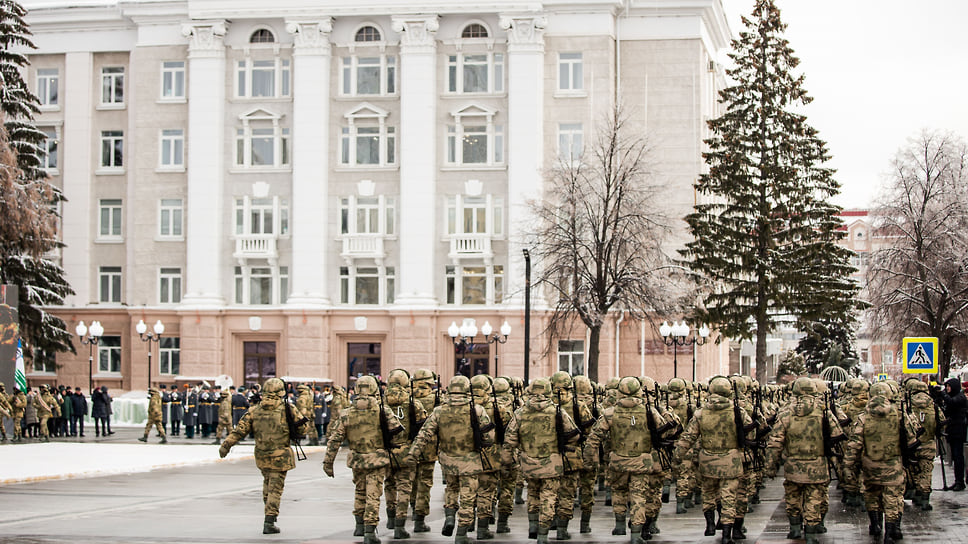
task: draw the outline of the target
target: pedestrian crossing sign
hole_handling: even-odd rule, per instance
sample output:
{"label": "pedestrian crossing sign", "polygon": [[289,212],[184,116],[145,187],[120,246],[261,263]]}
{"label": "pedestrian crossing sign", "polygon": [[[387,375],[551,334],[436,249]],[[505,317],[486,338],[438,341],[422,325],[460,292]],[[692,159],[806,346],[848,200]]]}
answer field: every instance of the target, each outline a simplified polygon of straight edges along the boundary
{"label": "pedestrian crossing sign", "polygon": [[902,352],[904,353],[903,368],[903,372],[907,374],[912,373],[938,373],[938,338],[934,337],[905,337],[902,342]]}

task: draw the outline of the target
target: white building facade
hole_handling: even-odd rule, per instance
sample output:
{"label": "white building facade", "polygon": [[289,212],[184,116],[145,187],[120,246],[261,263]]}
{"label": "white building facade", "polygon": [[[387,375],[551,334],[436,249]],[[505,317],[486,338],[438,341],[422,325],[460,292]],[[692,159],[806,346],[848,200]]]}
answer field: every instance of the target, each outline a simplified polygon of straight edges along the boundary
{"label": "white building facade", "polygon": [[[586,149],[617,99],[653,142],[656,176],[670,189],[667,207],[681,217],[692,209],[707,120],[717,115],[717,92],[725,83],[720,60],[730,35],[720,0],[611,0],[466,3],[430,1],[418,13],[403,0],[352,2],[288,0],[277,2],[190,0],[61,6],[46,1],[25,2],[36,45],[26,77],[43,103],[36,125],[48,133],[48,171],[64,192],[62,263],[77,294],[55,311],[71,326],[99,320],[106,332],[92,352],[94,382],[122,389],[144,388],[148,381],[147,350],[153,350],[152,384],[229,374],[237,384],[279,375],[324,379],[347,386],[361,373],[385,374],[394,367],[436,369],[445,381],[462,367],[494,374],[523,375],[524,269],[521,240],[530,200],[541,198],[544,177],[560,158]],[[650,328],[618,316],[604,330],[599,378],[621,373],[671,377],[671,355]],[[586,338],[546,339],[539,295],[532,323],[531,375],[583,370]],[[446,328],[465,319],[513,327],[507,344],[473,344],[464,352],[454,346]],[[57,365],[33,369],[33,379],[82,384],[88,377],[88,351],[78,343],[78,355],[58,354]],[[700,377],[720,372],[725,348],[710,345],[700,352]],[[142,343],[134,328],[142,320],[167,326],[160,344]]]}

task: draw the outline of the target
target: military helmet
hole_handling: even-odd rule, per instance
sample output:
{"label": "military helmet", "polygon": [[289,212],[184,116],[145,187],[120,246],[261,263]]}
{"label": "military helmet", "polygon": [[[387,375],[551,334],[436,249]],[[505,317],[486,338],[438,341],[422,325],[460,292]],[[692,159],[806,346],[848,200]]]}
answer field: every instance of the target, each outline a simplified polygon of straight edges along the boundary
{"label": "military helmet", "polygon": [[642,387],[640,380],[634,377],[625,377],[620,380],[617,389],[619,393],[625,396],[629,396],[629,397],[638,395]]}
{"label": "military helmet", "polygon": [[716,376],[710,381],[708,389],[709,393],[718,395],[729,398],[732,397],[732,386],[730,380],[722,376]]}
{"label": "military helmet", "polygon": [[871,386],[869,390],[869,394],[871,398],[878,397],[885,397],[889,399],[894,396],[894,392],[890,385],[886,382],[877,382]]}
{"label": "military helmet", "polygon": [[686,382],[681,378],[674,378],[668,381],[667,387],[670,392],[684,392],[687,388]]}
{"label": "military helmet", "polygon": [[6,385],[2,382],[0,382],[0,389],[3,389],[5,386]]}
{"label": "military helmet", "polygon": [[585,376],[581,375],[573,377],[573,381],[576,394],[581,395],[592,395],[594,390],[592,382]]}
{"label": "military helmet", "polygon": [[550,379],[551,384],[555,390],[563,389],[568,390],[572,388],[573,384],[572,378],[568,372],[564,371],[558,371],[553,374]]}
{"label": "military helmet", "polygon": [[376,380],[373,376],[367,375],[368,376],[363,376],[358,379],[355,385],[355,391],[358,396],[375,396],[379,394],[379,386]]}
{"label": "military helmet", "polygon": [[494,393],[498,395],[510,392],[511,386],[510,381],[505,377],[498,377],[493,380],[493,387]]}
{"label": "military helmet", "polygon": [[856,379],[855,378],[851,387],[851,394],[855,395],[860,395],[867,392],[870,386],[867,381],[859,378]]}
{"label": "military helmet", "polygon": [[639,383],[640,381],[641,388],[649,392],[654,391],[656,383],[654,379],[648,376],[642,376],[638,378]]}
{"label": "military helmet", "polygon": [[528,393],[532,395],[542,395],[547,396],[552,393],[552,389],[551,382],[546,378],[538,378],[531,383],[528,387]]}
{"label": "military helmet", "polygon": [[491,378],[485,374],[480,374],[472,377],[470,381],[470,386],[474,395],[483,396],[488,395],[492,387]]}
{"label": "military helmet", "polygon": [[617,388],[622,378],[616,377],[611,377],[606,383],[604,387],[605,390],[613,390]]}
{"label": "military helmet", "polygon": [[811,378],[805,377],[801,377],[796,379],[793,385],[793,394],[797,396],[812,395],[817,394],[817,387],[815,382]]}
{"label": "military helmet", "polygon": [[263,394],[270,394],[283,395],[285,390],[285,384],[281,379],[277,378],[269,378],[264,384],[262,390]]}
{"label": "military helmet", "polygon": [[431,370],[425,369],[417,369],[412,376],[412,381],[421,381],[425,380],[430,381],[435,381],[435,374]]}
{"label": "military helmet", "polygon": [[470,382],[466,376],[460,375],[455,375],[450,381],[447,387],[447,394],[466,394],[470,392]]}
{"label": "military helmet", "polygon": [[909,390],[913,393],[918,392],[928,393],[928,385],[916,378],[912,377],[905,381],[904,384],[905,388]]}
{"label": "military helmet", "polygon": [[742,375],[733,375],[729,377],[730,382],[736,385],[736,389],[741,396],[748,390],[748,385],[746,381]]}
{"label": "military helmet", "polygon": [[388,386],[391,385],[398,385],[404,387],[408,387],[410,384],[410,375],[405,369],[394,369],[388,374],[387,381]]}

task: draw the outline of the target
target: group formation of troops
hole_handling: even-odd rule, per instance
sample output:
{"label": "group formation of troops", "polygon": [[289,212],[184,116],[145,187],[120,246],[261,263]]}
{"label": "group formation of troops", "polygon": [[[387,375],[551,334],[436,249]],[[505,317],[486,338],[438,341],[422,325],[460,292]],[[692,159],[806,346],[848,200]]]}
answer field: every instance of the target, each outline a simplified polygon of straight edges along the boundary
{"label": "group formation of troops", "polygon": [[[395,369],[383,383],[373,376],[360,377],[351,393],[335,388],[323,472],[333,478],[336,455],[345,446],[355,486],[355,536],[364,536],[364,544],[379,544],[380,501],[385,495],[387,524],[395,540],[411,537],[405,525],[412,510],[413,532],[428,532],[429,496],[437,463],[445,481],[443,536],[455,536],[455,544],[467,544],[473,530],[478,541],[494,538],[494,533],[510,533],[509,518],[527,486],[528,538],[546,544],[552,529],[558,540],[570,540],[569,525],[578,512],[580,533],[589,533],[596,481],[615,515],[614,535],[630,535],[631,544],[642,544],[660,531],[657,524],[661,503],[675,498],[677,515],[701,506],[707,537],[720,533],[723,544],[745,539],[744,517],[758,501],[764,477],[775,478],[782,465],[786,508],[790,525],[788,538],[817,543],[829,505],[828,489],[832,478],[838,478],[846,506],[867,509],[871,533],[890,543],[902,538],[901,517],[906,489],[915,506],[930,511],[931,477],[944,417],[938,406],[951,401],[949,393],[915,379],[874,383],[854,378],[834,389],[824,381],[803,377],[786,386],[761,385],[747,376],[716,376],[704,384],[675,378],[663,385],[648,377],[614,378],[602,385],[562,371],[526,385],[518,377],[456,376],[443,388],[432,371]],[[275,524],[286,472],[296,465],[289,441],[295,436],[312,435],[311,420],[285,402],[285,385],[273,378],[264,387],[262,406],[247,413],[222,444],[221,456],[248,433],[255,433],[257,466],[264,472],[265,533],[280,532]]]}

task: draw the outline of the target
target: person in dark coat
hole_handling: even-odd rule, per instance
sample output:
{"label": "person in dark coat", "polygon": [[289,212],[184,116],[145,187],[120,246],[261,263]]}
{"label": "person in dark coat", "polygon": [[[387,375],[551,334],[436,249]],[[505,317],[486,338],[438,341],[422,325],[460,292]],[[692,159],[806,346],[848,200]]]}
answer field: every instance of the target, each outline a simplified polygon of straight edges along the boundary
{"label": "person in dark coat", "polygon": [[113,414],[113,399],[108,392],[108,388],[106,386],[102,386],[101,389],[104,395],[105,399],[107,415],[106,420],[107,435],[115,434],[114,433],[111,428],[111,417]]}
{"label": "person in dark coat", "polygon": [[318,439],[323,444],[325,444],[325,438],[323,426],[326,414],[326,402],[320,386],[315,386],[313,396],[314,424],[317,434]]}
{"label": "person in dark coat", "polygon": [[217,421],[217,405],[214,400],[214,397],[208,385],[202,386],[202,391],[199,397],[199,405],[198,409],[199,419],[199,423],[201,427],[202,438],[208,438],[212,432],[214,423]]}
{"label": "person in dark coat", "polygon": [[84,437],[84,421],[88,411],[88,405],[87,400],[84,396],[80,387],[76,387],[74,393],[71,397],[72,404],[71,427],[72,436],[75,434],[75,429],[79,431],[78,437]]}
{"label": "person in dark coat", "polygon": [[184,399],[181,393],[178,391],[177,386],[172,386],[170,394],[170,405],[171,435],[174,436],[179,436],[181,424],[184,416]]}
{"label": "person in dark coat", "polygon": [[169,416],[171,401],[171,396],[164,384],[159,386],[161,396],[162,416],[162,427],[167,434],[168,431]]}
{"label": "person in dark coat", "polygon": [[958,491],[965,491],[965,461],[964,448],[966,437],[966,411],[968,411],[968,403],[960,381],[956,378],[950,378],[945,382],[943,391],[939,386],[932,389],[932,394],[943,403],[945,415],[947,419],[947,440],[950,447],[955,479],[954,485],[945,490]]}
{"label": "person in dark coat", "polygon": [[185,410],[183,422],[185,429],[185,437],[188,439],[193,439],[195,435],[196,427],[198,423],[198,407],[199,397],[197,388],[186,389],[185,404]]}
{"label": "person in dark coat", "polygon": [[232,412],[232,424],[233,428],[238,425],[238,423],[249,408],[249,402],[245,394],[244,385],[240,390],[233,392],[231,400]]}
{"label": "person in dark coat", "polygon": [[104,386],[93,391],[92,396],[92,410],[91,415],[95,424],[96,436],[108,436],[107,417],[108,419],[107,388]]}

